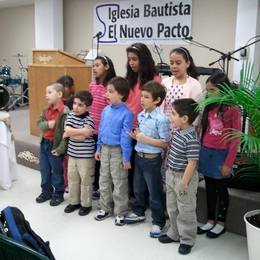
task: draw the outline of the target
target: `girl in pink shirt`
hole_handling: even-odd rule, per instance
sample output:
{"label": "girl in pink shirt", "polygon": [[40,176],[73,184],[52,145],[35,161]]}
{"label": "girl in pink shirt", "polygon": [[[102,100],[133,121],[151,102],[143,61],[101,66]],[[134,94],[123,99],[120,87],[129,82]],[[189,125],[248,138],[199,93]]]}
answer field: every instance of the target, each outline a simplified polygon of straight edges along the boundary
{"label": "girl in pink shirt", "polygon": [[141,101],[141,88],[147,81],[153,80],[159,83],[161,82],[160,76],[156,73],[155,64],[150,51],[146,45],[142,43],[135,43],[126,49],[127,55],[127,71],[126,78],[129,83],[131,88],[126,104],[129,108],[134,114],[133,128],[136,128],[137,118],[138,113],[142,112]]}
{"label": "girl in pink shirt", "polygon": [[[202,234],[206,233],[208,238],[216,238],[225,232],[225,221],[229,203],[228,184],[233,164],[236,157],[238,147],[240,140],[237,138],[226,138],[226,136],[230,131],[230,129],[241,131],[241,113],[239,108],[222,104],[212,104],[205,107],[202,117],[202,128],[201,149],[199,161],[199,172],[203,174],[204,176],[206,187],[207,209],[207,223],[201,227],[198,227],[198,234]],[[220,84],[226,83],[226,86],[232,87],[226,75],[222,72],[217,72],[209,77],[206,83],[206,88],[208,97],[212,97],[218,95],[223,88]]]}
{"label": "girl in pink shirt", "polygon": [[[116,76],[114,66],[112,61],[109,57],[105,56],[96,56],[93,67],[93,73],[95,77],[95,81],[89,85],[89,90],[93,97],[93,101],[89,111],[90,115],[94,120],[95,126],[94,135],[93,135],[95,142],[97,142],[99,125],[101,117],[102,110],[108,105],[107,99],[105,94],[106,92],[106,86],[108,81],[112,78]],[[95,173],[95,178],[93,190],[93,199],[99,199],[99,186],[98,181],[99,183],[99,174],[100,162],[96,160]]]}

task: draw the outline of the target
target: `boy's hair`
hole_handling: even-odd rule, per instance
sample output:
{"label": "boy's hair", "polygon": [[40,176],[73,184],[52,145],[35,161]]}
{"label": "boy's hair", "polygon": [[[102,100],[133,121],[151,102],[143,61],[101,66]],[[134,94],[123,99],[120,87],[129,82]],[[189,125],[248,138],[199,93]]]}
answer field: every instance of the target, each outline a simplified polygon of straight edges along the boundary
{"label": "boy's hair", "polygon": [[198,115],[199,113],[197,109],[198,104],[193,99],[189,98],[182,98],[184,99],[179,99],[175,100],[172,104],[172,106],[176,111],[180,117],[187,116],[188,118],[188,123],[191,124],[192,124]]}
{"label": "boy's hair", "polygon": [[77,98],[82,102],[88,107],[92,105],[93,99],[92,94],[88,91],[80,91],[76,93],[74,97],[74,99]]}
{"label": "boy's hair", "polygon": [[54,90],[58,92],[62,92],[63,95],[64,93],[64,87],[61,83],[53,82],[55,83],[51,83],[47,86],[52,86]]}
{"label": "boy's hair", "polygon": [[156,104],[156,106],[160,106],[162,103],[166,95],[166,91],[164,86],[161,84],[157,82],[153,81],[148,81],[150,82],[145,83],[141,88],[142,91],[146,91],[150,93],[151,94],[154,101],[159,98],[161,99],[159,103]]}
{"label": "boy's hair", "polygon": [[125,102],[127,99],[130,91],[130,87],[128,82],[125,78],[121,77],[115,77],[108,81],[108,85],[109,84],[113,85],[115,89],[119,94],[123,96],[122,101],[123,102]]}

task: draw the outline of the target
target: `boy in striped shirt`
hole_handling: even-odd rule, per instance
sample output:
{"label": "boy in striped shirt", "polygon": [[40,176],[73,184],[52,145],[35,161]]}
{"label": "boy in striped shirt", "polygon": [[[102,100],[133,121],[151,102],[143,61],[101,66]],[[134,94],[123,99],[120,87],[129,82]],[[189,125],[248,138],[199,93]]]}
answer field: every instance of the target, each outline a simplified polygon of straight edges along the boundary
{"label": "boy in striped shirt", "polygon": [[64,209],[65,213],[70,213],[79,208],[79,215],[82,216],[89,214],[92,208],[92,188],[95,166],[95,161],[94,157],[95,149],[95,142],[93,137],[94,125],[94,121],[89,115],[88,110],[92,103],[93,99],[91,93],[88,91],[80,91],[75,95],[73,103],[73,111],[69,113],[66,121],[64,138],[69,138],[67,153],[69,157],[68,162],[68,173],[69,195],[69,205]]}
{"label": "boy in striped shirt", "polygon": [[196,209],[196,196],[198,184],[198,172],[196,171],[197,163],[199,158],[200,144],[195,129],[192,124],[198,115],[196,108],[196,102],[192,99],[187,98],[183,99],[175,100],[172,105],[172,110],[171,119],[173,127],[179,129],[174,132],[168,155],[168,168],[166,172],[166,191],[167,209],[170,221],[170,226],[166,234],[159,237],[159,241],[162,243],[181,242],[178,250],[180,254],[186,254],[190,253],[191,249],[195,242],[197,228]]}

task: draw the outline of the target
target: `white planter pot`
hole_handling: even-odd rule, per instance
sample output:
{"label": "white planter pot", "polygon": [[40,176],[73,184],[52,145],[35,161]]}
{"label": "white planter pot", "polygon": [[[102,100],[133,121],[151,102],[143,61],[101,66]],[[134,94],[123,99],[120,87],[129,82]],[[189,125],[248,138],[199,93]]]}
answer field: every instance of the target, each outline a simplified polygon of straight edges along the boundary
{"label": "white planter pot", "polygon": [[260,260],[260,248],[259,244],[260,240],[260,228],[258,228],[249,223],[246,218],[256,214],[260,214],[260,210],[255,210],[253,211],[247,212],[244,216],[244,220],[246,224],[247,242],[248,248],[249,260]]}

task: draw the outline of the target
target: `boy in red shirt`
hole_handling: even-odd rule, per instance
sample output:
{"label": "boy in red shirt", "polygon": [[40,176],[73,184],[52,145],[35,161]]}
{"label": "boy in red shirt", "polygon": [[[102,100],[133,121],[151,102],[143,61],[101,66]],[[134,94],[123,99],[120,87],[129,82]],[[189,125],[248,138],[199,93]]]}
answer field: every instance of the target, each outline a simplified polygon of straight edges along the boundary
{"label": "boy in red shirt", "polygon": [[37,126],[42,132],[40,148],[40,161],[41,183],[42,192],[36,199],[36,203],[42,203],[50,199],[50,206],[56,206],[63,202],[64,186],[63,171],[62,164],[63,158],[66,148],[66,141],[63,139],[64,123],[69,110],[64,104],[62,100],[64,88],[60,83],[54,83],[46,86],[46,99],[48,104],[48,108],[43,110],[37,122]]}

